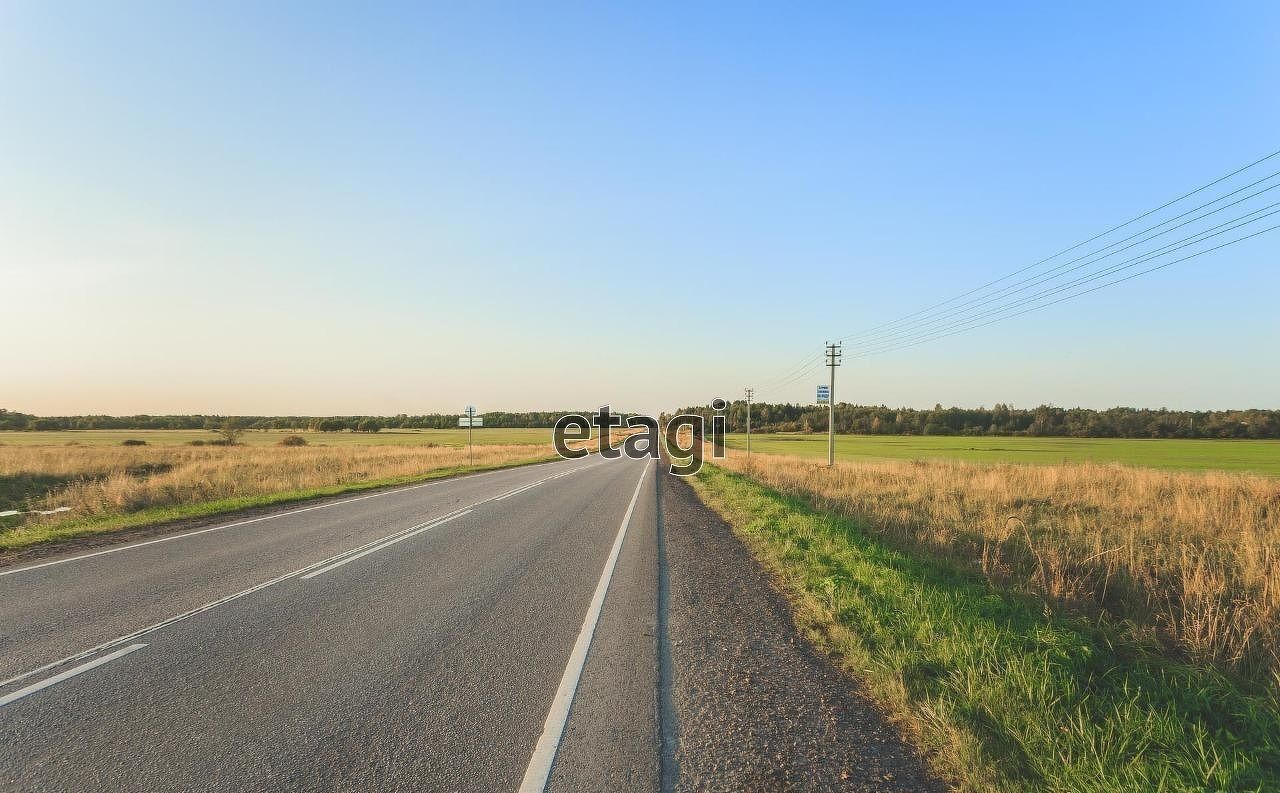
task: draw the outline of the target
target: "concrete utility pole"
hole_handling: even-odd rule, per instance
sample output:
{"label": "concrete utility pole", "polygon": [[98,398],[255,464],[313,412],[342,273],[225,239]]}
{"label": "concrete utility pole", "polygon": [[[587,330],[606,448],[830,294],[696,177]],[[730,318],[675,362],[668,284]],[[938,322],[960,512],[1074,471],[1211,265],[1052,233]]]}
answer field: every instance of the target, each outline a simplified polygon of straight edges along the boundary
{"label": "concrete utility pole", "polygon": [[751,415],[751,407],[753,395],[753,389],[749,387],[745,389],[746,405],[746,455],[749,460],[751,450],[750,441]]}
{"label": "concrete utility pole", "polygon": [[830,370],[830,379],[828,403],[829,407],[829,440],[828,463],[829,467],[834,465],[835,435],[834,421],[835,417],[835,368],[840,365],[841,351],[841,344],[826,342],[826,364]]}

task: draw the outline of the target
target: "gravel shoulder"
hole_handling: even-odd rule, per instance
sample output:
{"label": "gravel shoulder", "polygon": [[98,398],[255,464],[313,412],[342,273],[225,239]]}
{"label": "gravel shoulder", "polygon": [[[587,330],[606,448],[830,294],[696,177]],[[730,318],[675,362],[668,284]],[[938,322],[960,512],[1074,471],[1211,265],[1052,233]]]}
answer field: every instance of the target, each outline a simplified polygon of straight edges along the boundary
{"label": "gravel shoulder", "polygon": [[921,757],[851,681],[798,635],[787,602],[730,527],[677,476],[660,476],[664,550],[669,572],[668,632],[671,670],[670,698],[677,724],[667,726],[677,733],[673,761],[677,791],[731,790],[750,791],[947,791],[948,787],[930,775]]}

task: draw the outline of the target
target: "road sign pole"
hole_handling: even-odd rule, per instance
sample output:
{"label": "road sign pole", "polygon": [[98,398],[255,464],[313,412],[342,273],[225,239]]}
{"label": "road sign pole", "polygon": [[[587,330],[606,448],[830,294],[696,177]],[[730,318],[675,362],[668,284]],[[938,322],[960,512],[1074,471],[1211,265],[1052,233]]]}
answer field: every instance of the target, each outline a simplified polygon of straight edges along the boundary
{"label": "road sign pole", "polygon": [[749,461],[751,450],[751,408],[753,393],[753,388],[745,388],[746,404],[746,455]]}
{"label": "road sign pole", "polygon": [[474,466],[473,433],[473,429],[476,423],[476,411],[474,405],[467,405],[464,410],[464,418],[468,431],[468,459],[470,468]]}

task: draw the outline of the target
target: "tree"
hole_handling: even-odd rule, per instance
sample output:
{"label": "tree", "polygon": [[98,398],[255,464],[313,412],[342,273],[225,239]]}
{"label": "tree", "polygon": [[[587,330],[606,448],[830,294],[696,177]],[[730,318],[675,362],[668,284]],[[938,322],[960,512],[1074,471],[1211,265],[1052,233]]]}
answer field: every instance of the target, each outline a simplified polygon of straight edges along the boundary
{"label": "tree", "polygon": [[215,434],[219,435],[226,444],[233,446],[237,444],[245,429],[240,419],[233,417],[226,417],[220,425],[212,430]]}

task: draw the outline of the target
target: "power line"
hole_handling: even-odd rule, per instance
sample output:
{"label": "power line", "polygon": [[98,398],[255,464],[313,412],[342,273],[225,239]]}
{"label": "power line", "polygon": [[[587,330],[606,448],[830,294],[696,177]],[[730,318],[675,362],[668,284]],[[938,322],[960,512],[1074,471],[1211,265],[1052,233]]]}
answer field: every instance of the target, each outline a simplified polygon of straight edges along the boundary
{"label": "power line", "polygon": [[1279,149],[1261,158],[1184,194],[1159,206],[1112,227],[1107,230],[1027,266],[949,299],[891,321],[845,337],[847,338],[883,328],[887,325],[892,325],[949,304],[1030,270],[1139,221],[1233,177],[1279,155]]}
{"label": "power line", "polygon": [[767,381],[766,385],[775,387],[782,381],[787,380],[792,377],[797,373],[812,367],[812,365],[821,359],[821,354],[815,354],[806,357],[799,367],[788,370],[788,373],[776,378],[772,381]]}
{"label": "power line", "polygon": [[800,371],[795,375],[788,379],[771,387],[766,391],[776,391],[798,381],[805,379],[825,365],[819,358],[812,363],[806,368]]}
{"label": "power line", "polygon": [[[1068,273],[1082,269],[1110,257],[1208,217],[1280,187],[1280,183],[1264,188],[1237,200],[1189,219],[1137,241],[1119,248],[1114,247],[1134,239],[1249,188],[1280,175],[1278,171],[1248,185],[1132,235],[1058,265],[1044,272],[1015,282],[992,293],[966,301],[944,311],[927,314],[898,328],[860,337],[850,343],[856,345],[877,344],[888,338],[917,330],[966,311],[971,306],[988,304],[1041,283],[1054,280]],[[1116,248],[1107,253],[1101,253],[1109,248]],[[852,337],[842,337],[846,340]]]}
{"label": "power line", "polygon": [[1261,230],[1165,263],[1068,295],[1040,305],[1030,307],[1020,311],[983,322],[908,343],[876,350],[865,351],[851,357],[857,359],[903,349],[990,325],[1054,305],[1134,279],[1139,277],[1261,235],[1280,228],[1280,223]]}
{"label": "power line", "polygon": [[[1179,258],[1045,302],[1046,298],[1081,287],[1279,213],[1280,201],[1115,263],[1104,266],[1063,283],[1053,284],[1069,274],[1097,265],[1112,257],[1280,187],[1277,183],[1188,219],[1193,214],[1280,176],[1280,170],[1122,238],[989,293],[990,288],[1029,272],[1190,198],[1280,155],[1280,149],[1052,255],[941,302],[837,340],[854,339],[853,345],[863,348],[851,357],[856,359],[898,350],[965,332],[1019,316],[1103,289],[1272,231],[1280,226],[1273,226]],[[817,367],[831,364],[820,356],[812,355],[765,384],[764,392],[777,391],[810,376]],[[1010,297],[1039,286],[1048,287],[1030,295],[1010,301]],[[968,296],[973,298],[954,306]]]}
{"label": "power line", "polygon": [[[1280,206],[1279,201],[1140,254],[1134,257],[1099,269],[1074,280],[1057,285],[1004,305],[997,305],[1016,294],[1037,285],[1054,281],[1068,273],[1099,262],[1109,255],[1072,268],[1050,278],[1029,279],[1028,285],[969,307],[945,313],[927,322],[878,338],[870,338],[854,343],[858,347],[873,347],[891,344],[942,329],[1015,306],[1084,282],[1094,280],[1197,243],[1275,214],[1275,208]],[[950,322],[940,328],[928,329],[932,326]],[[992,305],[996,306],[986,311],[980,310]],[[1246,221],[1252,215],[1259,215]],[[981,312],[973,316],[974,311]]]}

